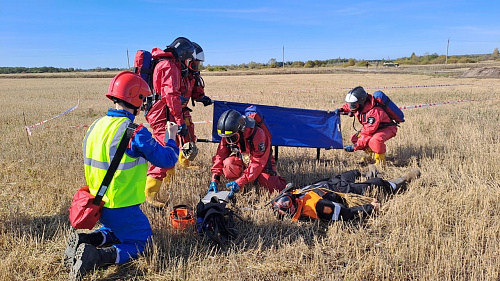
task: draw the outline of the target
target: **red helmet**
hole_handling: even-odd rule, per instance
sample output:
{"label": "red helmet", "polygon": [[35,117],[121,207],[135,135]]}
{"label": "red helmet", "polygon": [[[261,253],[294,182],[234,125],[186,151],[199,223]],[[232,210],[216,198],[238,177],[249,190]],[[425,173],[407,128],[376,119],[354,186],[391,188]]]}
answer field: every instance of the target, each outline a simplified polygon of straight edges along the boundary
{"label": "red helmet", "polygon": [[235,155],[234,155],[227,158],[223,161],[223,173],[225,177],[229,180],[235,180],[240,177],[243,172],[243,162],[241,158]]}
{"label": "red helmet", "polygon": [[138,75],[132,72],[128,71],[123,71],[118,74],[114,77],[110,83],[108,91],[106,95],[109,99],[117,98],[137,108],[141,106],[145,97],[151,94],[148,84]]}

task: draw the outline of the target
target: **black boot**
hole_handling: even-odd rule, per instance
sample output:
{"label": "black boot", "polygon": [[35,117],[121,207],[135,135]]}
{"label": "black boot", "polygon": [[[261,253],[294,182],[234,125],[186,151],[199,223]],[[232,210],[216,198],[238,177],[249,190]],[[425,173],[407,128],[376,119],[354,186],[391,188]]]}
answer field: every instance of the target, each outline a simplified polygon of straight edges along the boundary
{"label": "black boot", "polygon": [[70,280],[81,280],[82,277],[93,270],[107,265],[113,264],[116,262],[117,254],[117,249],[113,246],[99,249],[92,245],[88,244],[80,244],[77,249],[75,256],[75,262],[71,270],[70,275]]}
{"label": "black boot", "polygon": [[85,243],[90,244],[94,246],[100,246],[103,242],[104,238],[102,232],[82,233],[73,233],[69,236],[66,249],[65,248],[63,259],[64,265],[67,269],[71,269],[74,266],[76,250],[80,244]]}

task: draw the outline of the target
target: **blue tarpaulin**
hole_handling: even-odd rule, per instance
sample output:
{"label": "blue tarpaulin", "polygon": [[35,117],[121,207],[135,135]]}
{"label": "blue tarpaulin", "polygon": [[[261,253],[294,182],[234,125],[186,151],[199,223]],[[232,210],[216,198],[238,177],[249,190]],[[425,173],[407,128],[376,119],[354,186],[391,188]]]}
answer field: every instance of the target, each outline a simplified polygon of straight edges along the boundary
{"label": "blue tarpaulin", "polygon": [[[272,135],[272,146],[279,146],[306,147],[315,148],[338,149],[343,148],[339,116],[329,111],[325,111],[283,107],[254,104],[263,116],[266,124]],[[224,101],[214,101],[212,139],[213,142],[219,142],[221,138],[217,133],[217,122],[222,113],[230,109],[236,110],[242,114],[245,114],[245,109],[253,104],[239,103]]]}

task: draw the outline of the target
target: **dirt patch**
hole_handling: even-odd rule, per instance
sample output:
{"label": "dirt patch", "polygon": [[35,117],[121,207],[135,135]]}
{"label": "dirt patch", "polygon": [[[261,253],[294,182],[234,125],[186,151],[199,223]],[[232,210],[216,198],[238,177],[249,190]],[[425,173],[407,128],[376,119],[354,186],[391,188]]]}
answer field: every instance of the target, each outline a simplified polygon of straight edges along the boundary
{"label": "dirt patch", "polygon": [[496,67],[483,67],[479,68],[473,68],[469,70],[464,72],[461,76],[462,77],[477,78],[500,78],[500,68]]}

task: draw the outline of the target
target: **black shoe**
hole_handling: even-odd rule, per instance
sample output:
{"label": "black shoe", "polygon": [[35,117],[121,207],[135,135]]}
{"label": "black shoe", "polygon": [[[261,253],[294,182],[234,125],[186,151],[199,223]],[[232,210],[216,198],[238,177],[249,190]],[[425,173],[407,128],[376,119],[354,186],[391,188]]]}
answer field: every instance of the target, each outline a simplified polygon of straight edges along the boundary
{"label": "black shoe", "polygon": [[115,263],[117,256],[117,251],[115,247],[110,247],[99,249],[92,245],[83,243],[78,246],[75,256],[75,261],[70,273],[69,280],[81,280],[81,278],[95,269],[111,264]]}
{"label": "black shoe", "polygon": [[75,256],[77,249],[80,244],[85,243],[90,244],[97,247],[101,245],[104,239],[102,232],[84,233],[79,233],[73,232],[69,237],[67,242],[67,246],[64,252],[63,261],[66,268],[70,270],[73,266],[75,261]]}

